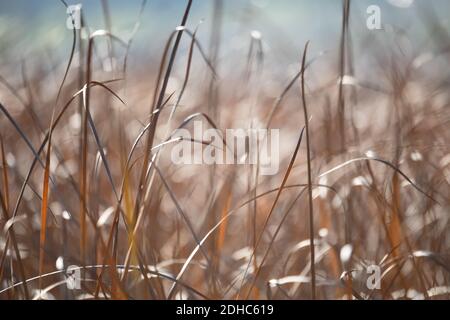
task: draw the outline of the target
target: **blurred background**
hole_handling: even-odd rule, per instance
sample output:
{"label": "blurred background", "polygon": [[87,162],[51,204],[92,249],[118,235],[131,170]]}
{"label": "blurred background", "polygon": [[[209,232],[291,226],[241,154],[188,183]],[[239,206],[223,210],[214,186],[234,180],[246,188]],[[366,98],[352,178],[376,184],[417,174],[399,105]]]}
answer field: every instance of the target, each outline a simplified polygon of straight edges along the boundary
{"label": "blurred background", "polygon": [[[67,5],[82,4],[82,30],[67,29],[66,3],[55,0],[29,1],[0,1],[0,104],[1,167],[0,299],[123,299],[127,298],[172,299],[413,299],[449,299],[450,207],[450,64],[450,2],[446,0],[313,0],[194,0],[187,19],[187,28],[196,34],[196,46],[185,31],[177,49],[167,41],[181,21],[188,0],[67,1]],[[280,129],[280,170],[275,176],[261,176],[256,166],[174,165],[170,160],[170,143],[158,152],[149,149],[167,140],[172,129],[182,126],[190,129],[193,118],[220,129],[259,127]],[[309,116],[310,149],[306,147],[304,136],[297,156],[295,151],[304,122],[302,93],[306,99]],[[82,288],[67,288],[66,267],[74,264],[82,270]],[[368,265],[381,267],[381,288],[370,288],[366,285]],[[381,29],[372,30],[366,26],[371,4],[380,8]],[[61,116],[52,134],[50,155],[46,146],[53,110]],[[301,90],[300,74],[303,50],[307,41],[305,92]],[[101,28],[111,33],[115,39],[97,34],[89,57],[89,36]],[[308,182],[307,151],[311,153],[311,186]],[[172,70],[167,67],[171,51],[176,53]],[[312,189],[313,213],[309,206],[307,189]],[[84,87],[88,78],[97,81],[93,87]],[[154,155],[158,172],[148,157]]]}
{"label": "blurred background", "polygon": [[[200,0],[193,3],[188,24],[192,30],[202,21],[198,33],[198,37],[204,46],[208,46],[214,24],[220,23],[220,33],[227,42],[220,47],[220,60],[247,53],[251,31],[258,30],[263,35],[265,49],[269,53],[267,59],[284,67],[293,60],[298,60],[299,53],[307,40],[312,40],[312,52],[327,51],[335,51],[339,46],[339,38],[341,30],[342,1],[326,0],[315,1],[301,0],[289,0],[273,1],[269,0],[223,1],[221,5],[220,20],[216,21],[214,15],[215,1]],[[59,59],[65,59],[71,43],[71,31],[66,28],[66,10],[62,3],[53,0],[33,1],[20,0],[16,1],[1,1],[0,6],[0,32],[2,39],[0,50],[4,61],[11,57],[29,58],[38,52],[49,50]],[[424,24],[424,16],[428,10],[433,11],[435,22],[446,30],[450,30],[450,23],[448,15],[450,4],[444,0],[423,1],[403,0],[379,0],[369,1],[363,0],[352,3],[352,9],[350,29],[355,40],[355,50],[364,55],[364,45],[356,41],[368,37],[376,37],[366,26],[367,15],[366,10],[370,5],[378,5],[381,10],[383,25],[390,26],[402,31],[409,40],[411,46],[417,46],[430,37],[430,31]],[[140,27],[134,38],[131,55],[147,62],[152,57],[159,55],[165,41],[171,32],[180,22],[180,18],[186,2],[182,0],[165,1],[161,0],[148,1],[143,13]],[[110,0],[107,4],[112,32],[125,40],[130,36],[137,19],[142,2],[137,0],[128,1]],[[102,1],[67,1],[68,5],[82,4],[85,22],[90,30],[105,29],[108,23],[105,19]],[[137,68],[135,63],[130,63],[130,67]]]}

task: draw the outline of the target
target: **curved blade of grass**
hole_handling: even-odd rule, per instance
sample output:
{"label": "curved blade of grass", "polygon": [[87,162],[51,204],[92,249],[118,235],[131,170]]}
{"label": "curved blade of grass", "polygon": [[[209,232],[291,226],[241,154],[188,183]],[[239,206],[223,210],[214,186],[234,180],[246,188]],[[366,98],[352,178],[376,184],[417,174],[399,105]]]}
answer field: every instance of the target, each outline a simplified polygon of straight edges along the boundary
{"label": "curved blade of grass", "polygon": [[[264,222],[261,232],[260,232],[253,249],[243,276],[240,287],[236,299],[239,299],[240,293],[244,285],[244,282],[253,259],[255,258],[256,252],[262,238],[263,234],[267,227],[270,219],[274,210],[283,190],[293,166],[297,156],[300,146],[305,128],[302,128],[295,149],[285,173],[281,184],[279,188],[273,203],[267,216]],[[249,296],[252,290],[252,288],[256,280],[256,276],[255,275],[254,280],[250,286],[247,296]]]}
{"label": "curved blade of grass", "polygon": [[[232,215],[236,213],[238,210],[251,203],[255,200],[270,194],[274,192],[280,192],[280,190],[291,188],[306,187],[308,184],[296,184],[292,185],[286,185],[282,188],[278,187],[262,193],[243,202],[243,203],[231,210],[216,223],[205,235],[200,241],[201,245],[219,228],[222,223]],[[200,247],[199,245],[197,245],[186,260],[178,274],[176,278],[178,281],[182,277],[190,263],[198,251]],[[173,297],[176,287],[176,282],[171,288],[168,295],[168,299],[171,299]],[[337,193],[334,189],[328,186],[319,184],[318,186],[325,187]]]}
{"label": "curved blade of grass", "polygon": [[[40,239],[39,262],[39,276],[44,272],[44,262],[46,234],[47,218],[47,212],[49,193],[50,164],[51,160],[51,149],[52,141],[53,125],[60,96],[74,56],[76,44],[76,36],[75,21],[71,11],[70,13],[73,26],[73,33],[72,45],[68,61],[63,78],[59,87],[54,107],[52,113],[49,129],[47,149],[46,160],[44,169],[43,188],[43,192],[41,204],[41,218]],[[39,290],[42,290],[42,277],[39,280]],[[64,0],[60,0],[67,8],[68,7]]]}
{"label": "curved blade of grass", "polygon": [[[36,154],[31,165],[28,171],[25,179],[22,185],[14,207],[12,217],[10,218],[16,218],[20,204],[24,194],[25,189],[28,184],[30,178],[41,153],[44,149],[48,141],[49,134],[47,133]],[[82,89],[72,96],[69,100],[64,106],[54,121],[52,127],[53,130],[59,122],[65,112],[78,95],[82,94]],[[9,240],[9,233],[8,233],[4,248],[4,252],[6,252],[8,246]],[[90,85],[99,85],[94,83]],[[107,81],[104,83],[111,82],[112,81]],[[111,80],[114,81],[116,80]]]}
{"label": "curved blade of grass", "polygon": [[[90,111],[86,107],[86,90],[87,86],[84,86],[83,95],[83,103],[89,124],[93,133],[97,146],[97,148],[100,154],[101,158],[106,170],[109,181],[111,185],[117,201],[119,198],[112,175],[111,170],[106,157],[104,153],[104,149],[101,142],[93,120]],[[107,86],[100,83],[96,83],[100,86],[105,88],[117,98],[125,105],[125,104],[121,98],[109,88]]]}
{"label": "curved blade of grass", "polygon": [[318,177],[319,178],[329,174],[342,168],[352,163],[360,161],[374,161],[382,163],[386,165],[391,168],[398,173],[405,179],[418,191],[434,202],[438,204],[440,203],[430,195],[423,190],[416,184],[404,173],[398,168],[390,162],[383,159],[372,157],[361,157],[357,158],[351,159],[332,168],[320,174]]}
{"label": "curved blade of grass", "polygon": [[268,128],[269,127],[278,108],[280,107],[281,103],[286,95],[298,80],[306,69],[320,57],[324,54],[325,54],[325,52],[321,52],[320,54],[311,60],[307,63],[306,64],[304,69],[302,69],[293,77],[285,88],[275,101],[273,105],[269,114],[268,119],[266,123],[266,128]]}
{"label": "curved blade of grass", "polygon": [[[306,95],[305,90],[304,71],[301,75],[301,92],[306,132],[307,161],[308,183],[309,212],[309,226],[310,248],[310,260],[311,265],[310,269],[311,273],[311,296],[314,301],[316,297],[316,285],[315,262],[314,230],[313,200],[312,193],[311,161],[310,140],[310,136],[307,106],[306,103]],[[309,40],[305,45],[302,62],[302,70],[306,69],[305,68],[306,56],[309,43]]]}
{"label": "curved blade of grass", "polygon": [[[152,146],[160,113],[154,113],[155,110],[160,108],[163,103],[165,94],[169,80],[183,32],[182,32],[185,28],[192,4],[192,0],[188,0],[184,12],[180,25],[176,31],[176,37],[167,65],[164,76],[162,79],[163,69],[165,65],[166,56],[170,46],[171,41],[175,33],[173,33],[166,44],[159,70],[152,102],[150,116],[152,125],[149,129],[146,142],[146,148],[145,152],[139,180],[138,190],[144,190],[144,184],[146,181],[147,175],[146,175],[149,162],[150,153]],[[136,217],[137,217],[143,192],[138,192],[136,198],[134,211]],[[159,85],[162,77],[161,89],[159,91]]]}
{"label": "curved blade of grass", "polygon": [[148,0],[144,0],[141,2],[141,6],[139,11],[137,20],[136,21],[132,31],[129,39],[127,42],[126,51],[124,56],[123,67],[123,71],[122,71],[124,76],[126,75],[128,58],[129,54],[129,51],[131,47],[134,37],[139,29],[141,22],[142,15],[144,11],[147,1]]}
{"label": "curved blade of grass", "polygon": [[[163,278],[177,283],[188,290],[202,298],[206,300],[210,299],[205,295],[199,291],[183,282],[184,281],[177,280],[170,275],[166,273],[159,272],[152,270],[146,270],[149,274]],[[0,290],[0,294],[2,294],[21,285],[29,283],[34,281],[39,280],[40,277],[44,278],[65,273],[67,270],[58,270],[56,271],[50,272],[42,275],[29,278],[24,281],[21,281]],[[88,266],[82,267],[73,268],[73,270],[88,269],[92,269],[103,268],[105,265],[86,265]],[[113,265],[112,268],[122,269],[126,266],[123,265]],[[140,270],[140,268],[136,266],[130,266],[131,269],[136,270]]]}
{"label": "curved blade of grass", "polygon": [[[25,282],[26,276],[25,271],[16,239],[15,233],[13,228],[8,228],[8,233],[7,233],[11,240],[19,267],[20,276],[22,277],[23,283],[24,294],[26,299],[30,299],[28,287]],[[7,208],[4,200],[4,196],[0,189],[0,202],[4,220],[8,222],[9,218]],[[4,257],[2,257],[1,268],[1,275],[3,272],[3,266],[4,260],[6,256],[6,252],[8,244],[8,237],[5,246]]]}
{"label": "curved blade of grass", "polygon": [[36,152],[31,142],[17,123],[9,113],[0,101],[0,109],[5,115],[25,142],[28,147],[32,152],[33,154],[38,160],[42,166],[44,168],[44,164]]}

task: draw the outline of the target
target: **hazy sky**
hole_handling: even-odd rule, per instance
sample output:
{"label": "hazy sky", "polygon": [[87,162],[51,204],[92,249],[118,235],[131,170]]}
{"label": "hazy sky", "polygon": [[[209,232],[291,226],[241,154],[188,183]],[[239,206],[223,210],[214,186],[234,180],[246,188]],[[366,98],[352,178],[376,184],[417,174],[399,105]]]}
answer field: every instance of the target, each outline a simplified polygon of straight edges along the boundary
{"label": "hazy sky", "polygon": [[[311,40],[313,44],[312,51],[317,51],[335,49],[338,43],[341,30],[342,1],[338,0],[224,0],[222,35],[222,54],[238,49],[247,50],[252,29],[260,31],[267,48],[274,48],[281,54],[298,54],[306,41]],[[23,55],[31,54],[34,50],[51,49],[65,54],[70,46],[72,34],[66,27],[66,9],[59,0],[17,0],[13,1],[0,1],[0,52],[13,47]],[[412,34],[416,41],[426,36],[426,30],[418,15],[421,5],[433,6],[438,16],[438,22],[450,32],[450,0],[357,0],[352,2],[350,23],[352,34],[356,39],[370,35],[371,31],[366,28],[367,7],[372,4],[380,5],[382,25],[393,25]],[[186,0],[148,0],[142,19],[142,23],[133,43],[134,53],[146,54],[160,50],[164,45],[164,40],[179,23],[186,4]],[[109,0],[109,4],[114,33],[126,40],[134,26],[142,0]],[[198,34],[200,40],[207,48],[212,24],[213,0],[194,0],[192,9],[187,25],[193,29],[202,19]],[[67,4],[82,4],[84,13],[91,30],[104,28],[105,24],[100,0],[71,1]],[[402,8],[403,4],[409,7]]]}

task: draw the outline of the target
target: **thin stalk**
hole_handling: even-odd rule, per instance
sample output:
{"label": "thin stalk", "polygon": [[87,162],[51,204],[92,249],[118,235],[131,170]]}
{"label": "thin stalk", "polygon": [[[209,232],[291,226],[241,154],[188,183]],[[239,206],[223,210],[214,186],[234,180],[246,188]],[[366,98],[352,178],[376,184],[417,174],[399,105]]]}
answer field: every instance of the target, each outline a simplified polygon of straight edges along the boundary
{"label": "thin stalk", "polygon": [[[308,114],[305,95],[305,91],[304,72],[302,72],[301,77],[301,87],[302,101],[305,123],[306,138],[307,154],[307,161],[308,183],[309,209],[309,231],[310,245],[311,283],[311,296],[314,301],[316,298],[316,289],[315,258],[314,235],[314,225],[313,204],[312,189],[311,166],[310,137],[308,119]],[[303,55],[302,64],[302,70],[304,70],[305,66],[307,49],[309,44],[309,40],[305,46]]]}

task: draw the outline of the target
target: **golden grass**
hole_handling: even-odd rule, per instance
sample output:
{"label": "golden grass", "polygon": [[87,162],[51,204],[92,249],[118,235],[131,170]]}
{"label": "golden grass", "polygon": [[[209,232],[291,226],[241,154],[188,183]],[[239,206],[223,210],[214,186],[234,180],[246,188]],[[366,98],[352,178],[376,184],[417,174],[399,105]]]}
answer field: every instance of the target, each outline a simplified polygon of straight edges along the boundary
{"label": "golden grass", "polygon": [[[146,6],[143,0],[131,37],[124,40],[113,34],[114,24],[107,1],[101,1],[106,29],[92,32],[86,40],[74,29],[71,49],[61,74],[54,69],[30,74],[22,67],[23,88],[8,79],[9,75],[0,75],[1,216],[0,221],[0,299],[413,299],[450,299],[450,218],[450,146],[448,81],[446,74],[448,51],[439,52],[421,65],[417,61],[432,49],[399,53],[386,45],[383,32],[370,52],[377,83],[365,79],[364,72],[357,73],[350,23],[352,1],[344,0],[340,45],[330,54],[310,54],[315,39],[305,44],[300,66],[294,76],[285,76],[274,97],[265,91],[271,84],[267,70],[279,66],[265,63],[270,55],[259,38],[251,38],[248,52],[242,53],[243,70],[239,70],[239,61],[220,59],[219,48],[228,45],[219,25],[190,29],[192,0],[186,0],[180,23],[163,45],[161,61],[150,65],[130,60],[130,49]],[[174,165],[169,159],[172,146],[182,141],[171,134],[175,128],[192,129],[192,123],[201,119],[205,127],[223,129],[245,124],[282,129],[280,173],[273,176],[260,176],[259,165]],[[113,72],[104,71],[95,50],[101,39],[106,39]],[[66,288],[65,269],[70,265],[79,266],[81,288]],[[367,287],[367,266],[378,265],[381,271],[381,289]],[[57,93],[49,99],[47,80],[49,75],[59,80]],[[220,24],[224,2],[214,2],[213,20]],[[205,50],[197,34],[211,31],[210,49]],[[432,41],[450,44],[444,29],[439,29]],[[318,75],[318,65],[333,64],[337,70]],[[141,73],[129,70],[130,61],[138,65]],[[191,144],[210,145],[209,141],[192,139]],[[439,28],[429,22],[429,11],[424,28]],[[181,84],[173,90],[171,84],[176,77]]]}

